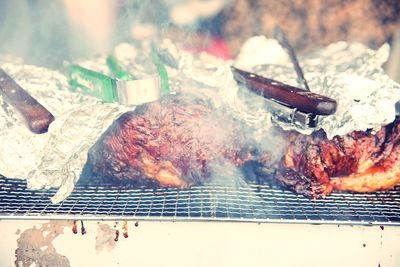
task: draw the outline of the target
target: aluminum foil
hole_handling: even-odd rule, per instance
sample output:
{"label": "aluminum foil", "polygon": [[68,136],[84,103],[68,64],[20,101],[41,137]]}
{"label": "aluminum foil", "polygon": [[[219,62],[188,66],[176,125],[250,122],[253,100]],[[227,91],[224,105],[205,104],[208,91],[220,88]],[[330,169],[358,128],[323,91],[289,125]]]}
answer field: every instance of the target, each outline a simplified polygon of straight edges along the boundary
{"label": "aluminum foil", "polygon": [[[265,108],[264,102],[262,98],[253,94],[247,94],[244,96],[239,93],[239,89],[237,84],[233,77],[231,70],[232,61],[224,61],[206,53],[201,53],[195,56],[186,52],[182,52],[179,61],[179,70],[178,77],[186,77],[186,84],[190,83],[195,84],[200,84],[203,86],[198,86],[204,94],[208,93],[211,101],[216,108],[223,106],[228,107],[233,116],[243,121],[250,128],[254,131],[259,133],[259,138],[262,139],[262,135],[272,127],[271,116]],[[185,90],[186,86],[178,86],[177,91]],[[206,91],[211,87],[211,92]]]}
{"label": "aluminum foil", "polygon": [[[0,95],[0,126],[2,130],[0,132],[0,137],[2,141],[0,147],[0,173],[8,177],[27,177],[28,174],[38,162],[42,149],[48,141],[49,134],[36,135],[31,133],[17,114],[12,107],[7,105],[3,98]],[[22,60],[8,57],[1,57],[0,60],[1,67],[35,98],[47,108],[58,118],[71,109],[79,107],[82,102],[97,102],[93,99],[85,98],[84,96],[71,94],[66,90],[68,85],[67,80],[61,73],[43,68],[23,64]]]}
{"label": "aluminum foil", "polygon": [[[310,87],[313,92],[333,98],[338,102],[338,108],[334,115],[321,117],[320,126],[327,134],[328,138],[332,138],[336,135],[343,135],[355,130],[364,131],[368,129],[375,131],[394,120],[396,114],[395,109],[395,104],[400,98],[400,85],[389,78],[382,67],[389,57],[390,47],[387,43],[377,50],[372,50],[359,43],[338,42],[304,55],[298,55],[299,61]],[[263,76],[300,87],[302,85],[297,83],[297,78],[294,68],[287,55],[275,40],[267,39],[262,36],[257,36],[250,39],[244,44],[236,61],[235,65]],[[293,129],[288,124],[280,124],[284,129]],[[308,135],[311,131],[303,131],[293,128]],[[257,111],[250,115],[258,118]]]}
{"label": "aluminum foil", "polygon": [[72,191],[80,175],[86,160],[88,150],[99,137],[120,114],[130,108],[111,104],[101,104],[97,98],[68,91],[68,80],[62,73],[44,68],[24,64],[20,59],[3,56],[0,59],[0,66],[26,90],[53,114],[56,119],[50,126],[48,133],[38,135],[30,132],[13,108],[7,104],[0,95],[0,137],[1,141],[0,148],[0,173],[7,177],[28,178],[28,187],[34,189],[58,187],[58,193],[52,198],[52,202],[58,202],[66,198]]}
{"label": "aluminum foil", "polygon": [[101,134],[105,131],[116,118],[130,108],[112,104],[96,104],[92,105],[88,104],[80,107],[69,112],[66,116],[62,117],[57,121],[52,126],[47,143],[43,149],[43,152],[36,170],[34,169],[28,176],[28,183],[31,188],[54,187],[59,187],[58,192],[52,198],[52,202],[59,202],[66,198],[72,191],[80,176],[87,159],[88,151],[99,138]]}
{"label": "aluminum foil", "polygon": [[[364,131],[368,130],[377,131],[383,126],[393,121],[396,115],[395,103],[400,100],[400,85],[389,78],[381,66],[389,59],[390,47],[387,43],[377,50],[373,50],[359,43],[338,42],[304,55],[298,55],[299,61],[312,92],[327,96],[336,100],[338,104],[336,114],[329,116],[320,116],[318,128],[311,129],[300,129],[288,124],[278,123],[284,130],[294,130],[307,134],[322,128],[330,139],[337,135],[343,135],[356,130]],[[175,56],[179,66],[178,76],[186,78],[186,83],[197,83],[213,89],[219,96],[211,99],[217,107],[221,105],[227,105],[236,117],[244,122],[262,137],[268,131],[272,125],[270,114],[266,110],[263,98],[252,93],[243,93],[234,80],[230,69],[231,65],[253,72],[266,77],[296,86],[301,88],[294,68],[286,51],[279,45],[278,41],[261,36],[254,36],[244,43],[239,54],[234,61],[223,61],[205,53],[201,53],[195,56],[189,53],[181,51],[179,56]]]}

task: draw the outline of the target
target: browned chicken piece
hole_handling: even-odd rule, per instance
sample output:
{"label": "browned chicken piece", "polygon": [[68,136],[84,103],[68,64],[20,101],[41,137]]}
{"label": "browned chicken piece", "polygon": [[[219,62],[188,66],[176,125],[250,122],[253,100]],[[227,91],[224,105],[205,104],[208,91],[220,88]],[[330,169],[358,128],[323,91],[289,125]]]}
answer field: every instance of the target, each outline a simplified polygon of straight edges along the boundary
{"label": "browned chicken piece", "polygon": [[396,119],[396,124],[394,124],[389,136],[389,140],[386,140],[386,146],[382,152],[379,160],[374,166],[367,166],[362,170],[344,177],[335,177],[331,182],[335,190],[340,190],[360,192],[371,192],[379,190],[388,190],[400,182],[400,125]]}
{"label": "browned chicken piece", "polygon": [[89,161],[92,166],[92,175],[123,180],[129,180],[148,184],[149,180],[154,181],[156,186],[181,188],[196,184],[200,184],[208,179],[210,172],[210,163],[227,160],[237,166],[241,166],[245,162],[252,159],[252,150],[246,143],[246,139],[243,132],[240,123],[222,111],[215,111],[203,100],[187,96],[178,95],[164,97],[159,101],[140,106],[134,111],[125,113],[118,119],[113,124],[102,136],[89,152]]}
{"label": "browned chicken piece", "polygon": [[327,195],[333,190],[361,192],[369,192],[389,189],[400,182],[400,121],[398,117],[394,122],[382,128],[375,134],[368,132],[355,131],[342,137],[336,136],[332,140],[328,140],[322,131],[309,136],[294,133],[290,134],[290,144],[285,155],[282,159],[277,178],[284,184],[295,191],[315,198]]}
{"label": "browned chicken piece", "polygon": [[[100,177],[152,187],[175,187],[182,188],[203,183],[209,180],[213,165],[226,162],[239,167],[247,163],[251,166],[262,169],[261,173],[276,173],[275,177],[285,186],[298,193],[315,198],[326,196],[334,190],[343,191],[368,192],[388,189],[400,182],[400,117],[376,133],[357,131],[328,140],[324,132],[320,131],[308,136],[293,132],[280,132],[288,141],[282,151],[273,156],[271,151],[263,151],[246,136],[241,123],[223,110],[215,110],[205,100],[182,95],[164,97],[159,101],[140,106],[134,111],[125,113],[110,126],[89,152],[88,166],[91,166],[89,177]],[[271,144],[272,149],[277,149],[277,142]]]}

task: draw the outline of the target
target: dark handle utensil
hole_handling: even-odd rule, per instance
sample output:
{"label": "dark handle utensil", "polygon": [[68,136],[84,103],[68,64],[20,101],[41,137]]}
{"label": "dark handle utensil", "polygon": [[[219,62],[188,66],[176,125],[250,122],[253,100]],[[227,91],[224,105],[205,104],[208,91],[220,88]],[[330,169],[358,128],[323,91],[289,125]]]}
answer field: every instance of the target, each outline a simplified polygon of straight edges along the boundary
{"label": "dark handle utensil", "polygon": [[270,79],[233,67],[231,67],[235,80],[245,86],[252,91],[266,98],[273,99],[283,104],[307,113],[312,113],[316,115],[330,115],[336,113],[337,102],[333,99],[292,86]]}
{"label": "dark handle utensil", "polygon": [[14,81],[5,71],[0,68],[0,92],[4,97],[7,103],[14,107],[21,114],[30,130],[35,133],[39,134],[47,132],[50,124],[54,120],[54,116],[34,98]]}

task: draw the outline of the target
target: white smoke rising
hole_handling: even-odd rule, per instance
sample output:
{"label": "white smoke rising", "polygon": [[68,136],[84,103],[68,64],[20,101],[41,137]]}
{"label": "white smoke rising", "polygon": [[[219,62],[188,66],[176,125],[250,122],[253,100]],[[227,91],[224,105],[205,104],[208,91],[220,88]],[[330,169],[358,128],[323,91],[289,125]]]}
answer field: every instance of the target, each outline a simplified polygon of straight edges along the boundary
{"label": "white smoke rising", "polygon": [[78,0],[58,0],[54,1],[40,0],[33,1],[27,0],[14,1],[10,0],[0,1],[0,54],[10,54],[23,58],[26,63],[54,68],[59,68],[65,60],[70,61],[82,58],[90,58],[97,54],[111,52],[113,46],[121,41],[130,39],[132,25],[143,23],[152,23],[158,27],[168,22],[168,8],[160,1],[148,1],[128,0],[120,1],[106,0],[102,1],[90,0],[82,1]]}
{"label": "white smoke rising", "polygon": [[[94,57],[99,51],[91,49],[90,40],[81,39],[84,31],[76,33],[76,27],[71,27],[65,6],[60,2],[39,1],[1,2],[1,12],[7,15],[0,18],[3,22],[0,27],[0,36],[5,41],[0,44],[0,54],[5,53],[16,54],[24,58],[25,62],[59,68],[64,60],[73,61],[77,58],[84,57],[90,58],[94,65],[104,64],[104,55]],[[208,130],[197,131],[197,138],[206,142],[212,141],[212,146],[223,147],[230,141],[231,131],[237,123],[244,124],[239,133],[247,138],[243,145],[262,147],[266,151],[271,148],[264,143],[268,142],[265,135],[270,127],[270,121],[268,116],[258,118],[257,122],[247,120],[245,116],[249,110],[262,109],[262,104],[257,101],[248,101],[241,98],[236,94],[238,89],[230,71],[230,62],[226,62],[204,54],[200,54],[181,63],[178,70],[167,69],[171,75],[171,90],[191,94],[195,97],[207,98],[212,104],[215,110],[209,116],[204,118],[204,125],[211,123],[218,127],[214,136]],[[40,146],[41,151],[50,151],[30,168],[32,178],[28,184],[33,188],[39,188],[60,187],[53,201],[60,202],[69,195],[82,171],[85,161],[85,155],[91,144],[82,139],[86,138],[80,130],[76,132],[81,135],[80,139],[67,135],[57,134],[59,129],[72,129],[67,123],[60,128],[51,128],[51,137],[46,149]],[[130,40],[132,25],[155,24],[157,28],[168,27],[170,23],[166,9],[161,9],[163,1],[153,1],[145,2],[137,0],[123,1],[124,5],[120,12],[116,33],[104,47],[112,47],[113,43],[125,38],[134,43],[146,44],[147,41]],[[218,166],[211,166],[211,180],[215,183],[223,182],[226,186],[241,187],[246,187],[245,176],[241,171],[228,160],[218,159]],[[95,114],[80,114],[95,124],[85,129],[89,134],[91,143],[96,139],[91,133],[96,133],[96,138],[100,133],[98,126],[92,118]],[[192,30],[195,26],[185,28],[183,43],[192,44]],[[71,160],[55,160],[53,151],[65,151],[66,155],[62,158]],[[46,101],[46,90],[52,90],[53,94],[59,92],[45,87],[40,89],[44,96],[38,101]],[[148,56],[148,51],[138,50],[137,58]],[[34,72],[31,76],[40,81],[43,72]],[[82,102],[82,109],[93,110]],[[68,88],[63,84],[61,90],[68,92]],[[68,144],[75,141],[80,140],[75,146]],[[65,121],[69,122],[67,112],[65,112]],[[183,54],[189,54],[178,49],[182,53],[181,58],[185,58]],[[24,153],[31,156],[36,153]],[[53,127],[61,126],[55,123]],[[256,126],[261,122],[262,127]],[[262,134],[263,138],[256,138]],[[81,125],[75,125],[75,129]],[[277,152],[276,158],[280,157]],[[16,139],[15,135],[10,137]]]}
{"label": "white smoke rising", "polygon": [[[14,1],[10,0],[0,1],[0,54],[12,54],[23,58],[26,63],[54,68],[59,68],[64,61],[73,61],[77,59],[90,58],[98,54],[111,53],[114,46],[120,42],[127,41],[157,40],[172,28],[170,35],[175,36],[189,47],[194,39],[199,40],[207,37],[207,33],[196,39],[196,33],[201,21],[216,15],[231,0],[210,0],[204,1],[182,0],[154,0],[150,1],[134,0],[123,0],[119,1],[109,0],[98,1],[94,0],[58,0],[54,1],[40,0],[33,1],[27,0]],[[189,22],[181,24],[173,19],[177,10],[189,15],[191,10],[196,13]]]}
{"label": "white smoke rising", "polygon": [[241,169],[235,166],[230,162],[221,162],[218,164],[211,164],[210,168],[212,171],[210,182],[204,184],[211,187],[210,193],[212,196],[214,211],[216,217],[229,215],[227,217],[255,218],[259,217],[264,218],[270,210],[266,208],[260,209],[260,203],[264,203],[262,197],[255,192],[254,188],[250,187],[246,177],[248,174],[244,173]]}
{"label": "white smoke rising", "polygon": [[61,60],[69,56],[69,49],[67,45],[68,35],[66,32],[66,21],[61,2],[59,1],[43,1],[45,0],[29,1],[25,0],[17,1],[5,0],[7,1],[0,1],[0,54],[12,54],[23,58],[28,63],[39,65],[56,66],[60,64]]}

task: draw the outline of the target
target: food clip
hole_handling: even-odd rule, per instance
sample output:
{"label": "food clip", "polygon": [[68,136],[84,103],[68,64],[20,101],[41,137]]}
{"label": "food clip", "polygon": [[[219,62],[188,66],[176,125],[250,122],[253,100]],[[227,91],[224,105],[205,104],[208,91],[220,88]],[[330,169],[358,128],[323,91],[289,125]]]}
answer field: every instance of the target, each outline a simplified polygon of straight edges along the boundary
{"label": "food clip", "polygon": [[266,107],[272,115],[272,118],[282,123],[291,125],[301,129],[310,129],[317,128],[320,116],[327,116],[336,113],[337,104],[335,100],[328,97],[311,92],[308,84],[305,78],[294,49],[291,45],[282,29],[277,25],[274,30],[274,37],[287,52],[291,60],[297,75],[298,81],[304,89],[296,87],[277,81],[260,76],[254,73],[248,72],[231,66],[234,78],[239,84],[243,85],[253,92],[263,96],[266,102]]}
{"label": "food clip", "polygon": [[316,128],[318,125],[318,120],[320,116],[325,116],[334,114],[336,112],[337,104],[335,100],[309,91],[260,76],[256,74],[239,69],[235,67],[231,67],[234,78],[239,85],[243,85],[251,91],[263,97],[266,102],[266,107],[275,120],[298,127],[302,129]]}
{"label": "food clip", "polygon": [[78,65],[74,64],[69,67],[70,87],[71,91],[79,91],[99,98],[104,102],[117,102],[124,105],[138,105],[158,100],[163,94],[169,94],[168,75],[164,67],[158,58],[153,55],[152,59],[158,73],[148,77],[138,79],[131,73],[113,56],[107,57],[106,62],[108,67],[111,72],[113,77],[108,76],[102,73],[91,70]]}
{"label": "food clip", "polygon": [[154,75],[146,78],[138,79],[132,74],[125,70],[122,64],[116,60],[113,56],[109,56],[106,60],[107,65],[115,77],[115,90],[118,97],[118,103],[126,105],[138,105],[158,100],[161,96],[161,79],[159,75]]}

